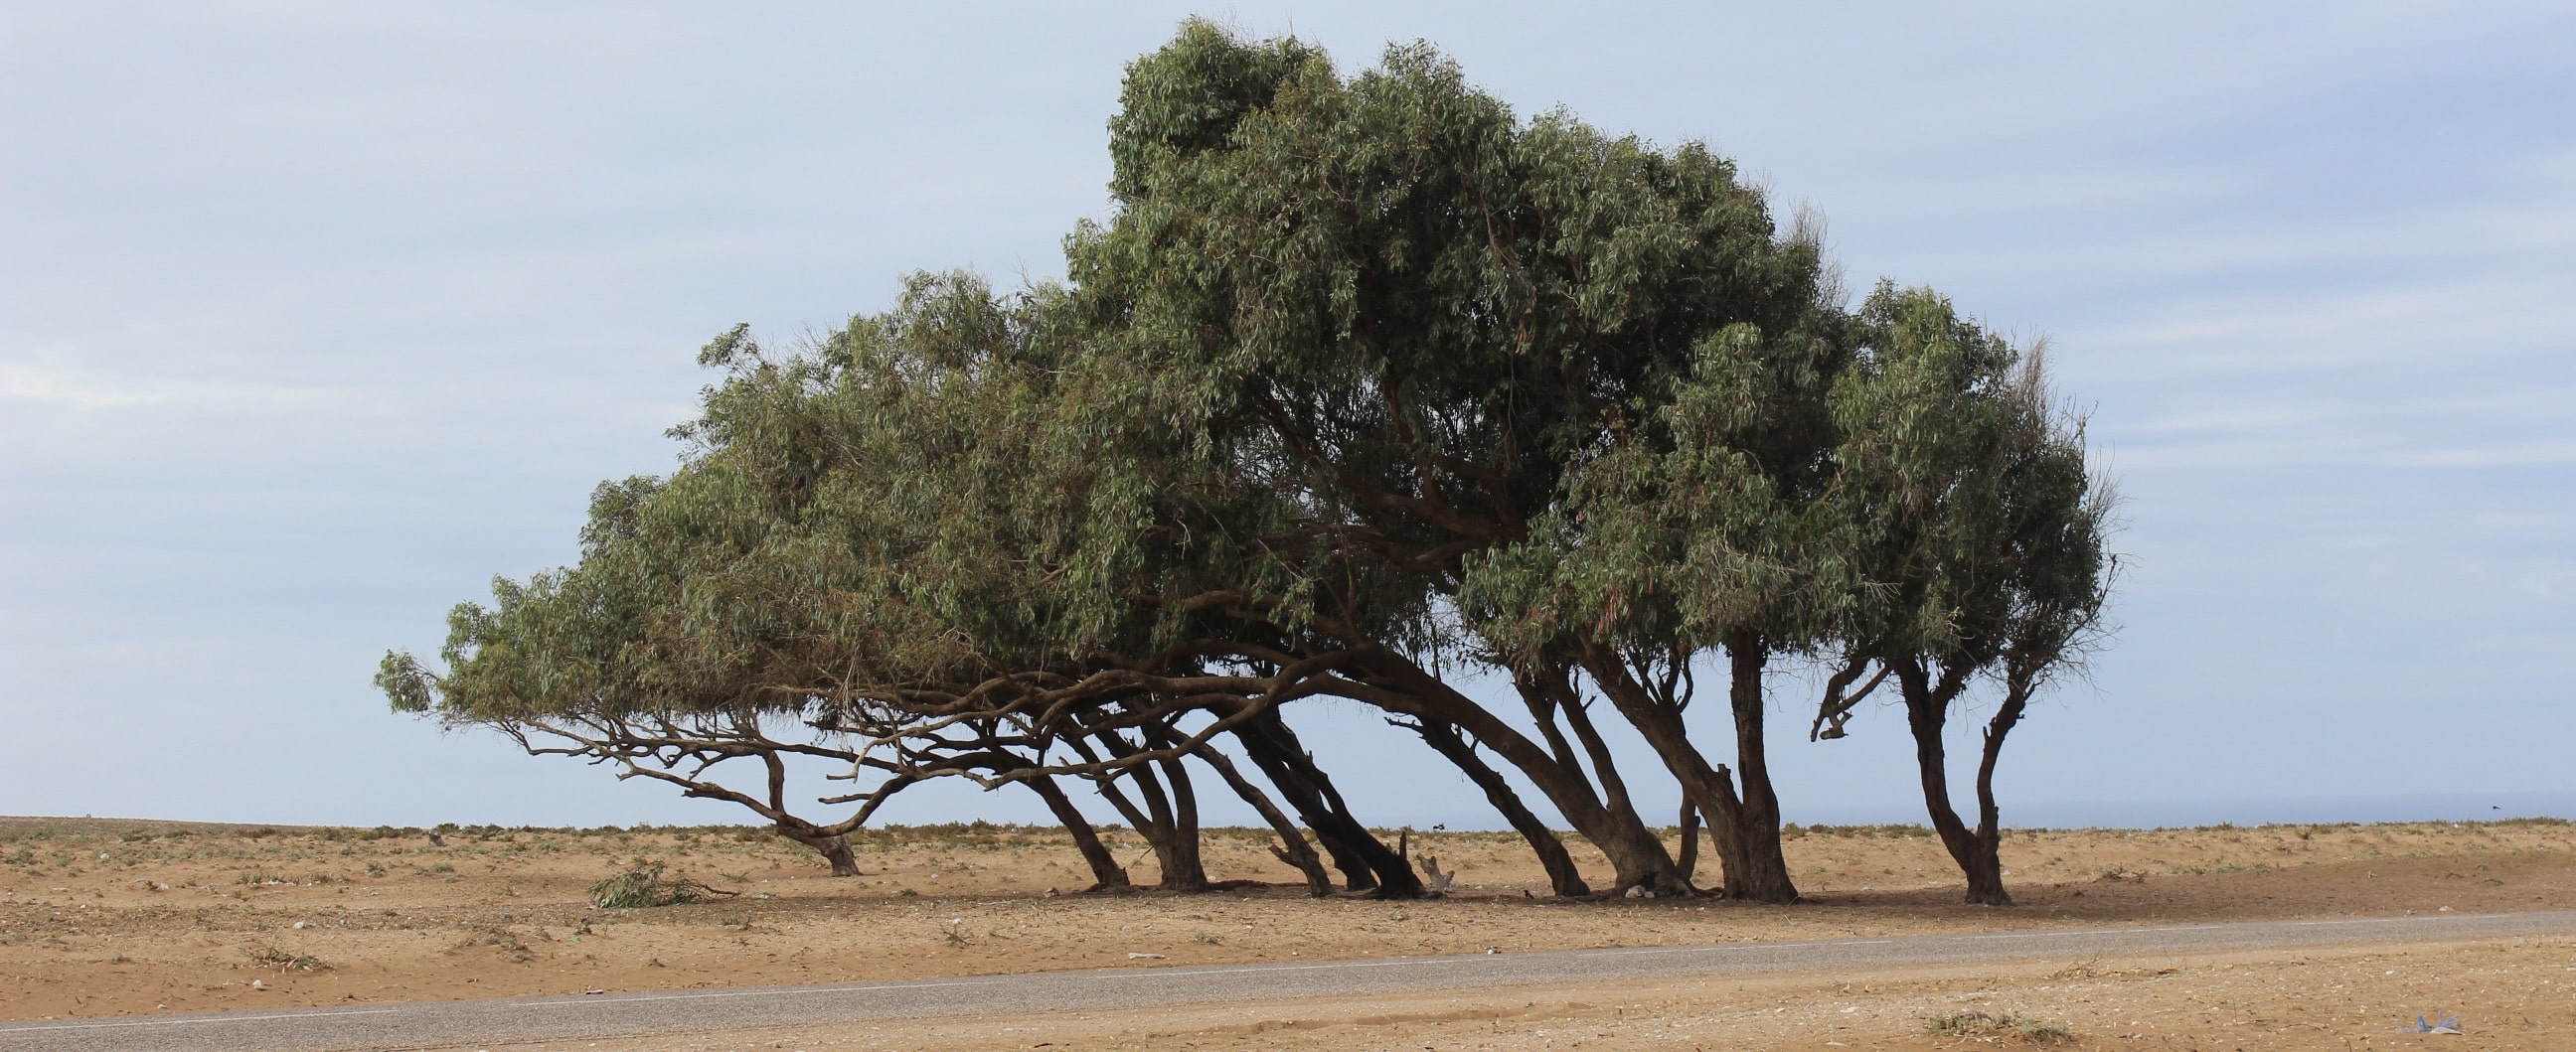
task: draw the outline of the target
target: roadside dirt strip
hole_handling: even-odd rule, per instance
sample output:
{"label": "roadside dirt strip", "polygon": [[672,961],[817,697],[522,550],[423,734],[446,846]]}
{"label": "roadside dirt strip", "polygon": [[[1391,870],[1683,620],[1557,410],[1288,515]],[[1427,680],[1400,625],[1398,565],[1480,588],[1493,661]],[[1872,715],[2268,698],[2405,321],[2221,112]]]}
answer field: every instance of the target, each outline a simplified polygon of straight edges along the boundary
{"label": "roadside dirt strip", "polygon": [[1153,967],[819,986],[373,1005],[295,1010],[0,1023],[0,1050],[119,1050],[189,1052],[244,1050],[363,1050],[670,1034],[755,1027],[856,1023],[893,1018],[949,1017],[1351,996],[1642,979],[1865,970],[2053,958],[2078,958],[2373,943],[2576,934],[2576,910],[2241,923],[1399,958],[1207,967]]}

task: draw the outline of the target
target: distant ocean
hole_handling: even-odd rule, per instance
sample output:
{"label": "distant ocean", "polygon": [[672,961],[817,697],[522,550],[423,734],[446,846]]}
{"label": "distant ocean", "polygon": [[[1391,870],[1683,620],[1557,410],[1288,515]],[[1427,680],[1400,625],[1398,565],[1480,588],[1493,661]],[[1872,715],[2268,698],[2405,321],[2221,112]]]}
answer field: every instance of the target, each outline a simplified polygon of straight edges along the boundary
{"label": "distant ocean", "polygon": [[[2488,821],[2512,818],[2576,818],[2576,791],[2556,792],[2319,797],[2227,798],[2136,801],[2002,801],[2003,825],[2010,828],[2170,828],[2221,825],[2364,823],[2434,821]],[[1922,824],[1925,820],[1919,804],[1909,808],[1894,806],[1791,808],[1787,820],[1804,824]]]}
{"label": "distant ocean", "polygon": [[[2003,825],[2008,828],[2103,828],[2126,829],[2183,828],[2223,825],[2367,823],[2439,821],[2491,821],[2518,818],[2576,819],[2576,791],[2545,792],[2316,797],[2268,797],[2100,801],[2046,801],[2008,798],[2001,802]],[[1785,821],[1805,825],[1928,825],[1920,801],[1843,805],[1800,805],[1784,800]],[[1400,813],[1369,816],[1373,826],[1499,831],[1508,828],[1488,812],[1460,814]],[[1669,823],[1673,817],[1658,806],[1656,822]],[[1244,822],[1211,816],[1211,823]],[[1973,811],[1962,810],[1973,821]]]}

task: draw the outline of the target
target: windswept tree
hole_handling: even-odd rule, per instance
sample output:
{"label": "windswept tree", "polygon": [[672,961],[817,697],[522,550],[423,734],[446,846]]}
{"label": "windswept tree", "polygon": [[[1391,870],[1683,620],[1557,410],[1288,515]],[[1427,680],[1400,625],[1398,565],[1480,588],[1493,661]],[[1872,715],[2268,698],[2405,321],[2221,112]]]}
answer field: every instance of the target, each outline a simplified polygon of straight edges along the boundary
{"label": "windswept tree", "polygon": [[[1767,673],[1781,657],[1832,655],[1895,675],[1934,733],[1968,681],[1991,675],[2035,689],[2087,640],[2102,575],[2075,551],[2101,524],[2039,506],[2068,471],[2085,494],[2080,435],[2042,411],[2033,432],[2008,410],[2031,403],[1983,343],[1927,340],[1919,302],[1888,293],[1849,313],[1811,223],[1784,225],[1724,157],[1604,133],[1558,111],[1523,120],[1425,45],[1390,48],[1379,66],[1347,75],[1298,40],[1249,41],[1198,20],[1129,68],[1111,135],[1113,211],[1067,239],[1069,281],[1001,296],[970,275],[917,276],[898,305],[784,357],[730,332],[702,356],[722,370],[675,475],[603,488],[577,567],[497,587],[495,608],[461,607],[440,669],[396,653],[380,680],[398,705],[464,723],[578,729],[574,751],[659,778],[709,758],[818,756],[845,764],[858,814],[795,828],[826,837],[927,778],[1029,786],[1077,826],[1064,786],[1089,785],[1150,841],[1169,887],[1200,888],[1195,771],[1215,774],[1280,832],[1279,852],[1320,893],[1336,868],[1347,888],[1398,898],[1424,893],[1411,861],[1370,833],[1289,728],[1285,712],[1325,696],[1370,704],[1468,777],[1531,846],[1560,895],[1592,893],[1524,785],[1609,860],[1616,892],[1693,893],[1691,871],[1641,815],[1609,738],[1624,723],[1644,738],[1713,836],[1728,895],[1794,902],[1764,741]],[[1695,742],[1685,716],[1708,665],[1722,668],[1728,743]],[[791,829],[775,776],[772,792],[727,795]],[[1461,673],[1509,683],[1501,704],[1460,689]],[[1846,705],[1852,676],[1836,675],[1824,706]]]}

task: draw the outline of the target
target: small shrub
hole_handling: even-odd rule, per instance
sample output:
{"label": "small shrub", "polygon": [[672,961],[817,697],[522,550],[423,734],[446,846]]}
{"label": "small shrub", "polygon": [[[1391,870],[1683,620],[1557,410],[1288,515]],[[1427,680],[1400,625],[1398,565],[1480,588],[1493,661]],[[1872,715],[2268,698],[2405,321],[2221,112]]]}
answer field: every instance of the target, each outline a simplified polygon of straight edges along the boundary
{"label": "small shrub", "polygon": [[665,866],[659,863],[640,864],[636,867],[603,880],[590,887],[591,901],[595,908],[606,909],[647,908],[696,902],[713,895],[732,895],[737,893],[713,888],[701,882],[685,878],[664,876]]}
{"label": "small shrub", "polygon": [[1929,1018],[1927,1028],[1933,1035],[1988,1040],[2000,1037],[2018,1037],[2036,1045],[2071,1043],[2074,1039],[2072,1032],[2064,1026],[2010,1013],[1997,1016],[1974,1010],[1946,1012]]}
{"label": "small shrub", "polygon": [[329,970],[330,966],[312,955],[299,955],[271,946],[262,946],[247,948],[244,952],[254,965],[262,967],[274,967],[284,971],[311,972]]}
{"label": "small shrub", "polygon": [[535,954],[515,933],[503,928],[490,929],[478,942],[495,947],[500,955],[515,963],[527,963],[535,959]]}

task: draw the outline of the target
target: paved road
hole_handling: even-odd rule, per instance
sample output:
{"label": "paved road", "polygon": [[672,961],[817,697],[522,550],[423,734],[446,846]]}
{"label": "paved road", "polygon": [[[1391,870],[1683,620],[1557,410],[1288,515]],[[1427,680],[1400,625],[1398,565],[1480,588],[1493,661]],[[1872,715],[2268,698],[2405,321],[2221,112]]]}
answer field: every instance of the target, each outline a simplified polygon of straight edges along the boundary
{"label": "paved road", "polygon": [[1875,969],[2029,959],[2291,947],[2346,943],[2576,934],[2576,910],[2094,929],[1191,967],[1151,967],[881,983],[446,1002],[41,1022],[0,1022],[0,1050],[133,1050],[137,1052],[230,1052],[238,1050],[360,1050],[556,1039],[616,1037],[781,1025],[812,1025],[900,1017],[979,1015],[1360,995],[1644,978]]}

